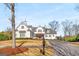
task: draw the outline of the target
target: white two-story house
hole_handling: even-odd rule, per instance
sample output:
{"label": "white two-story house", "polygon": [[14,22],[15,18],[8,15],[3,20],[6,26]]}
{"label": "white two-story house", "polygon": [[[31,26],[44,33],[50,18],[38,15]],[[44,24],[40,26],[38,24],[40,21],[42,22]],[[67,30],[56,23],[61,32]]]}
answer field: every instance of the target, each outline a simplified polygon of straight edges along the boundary
{"label": "white two-story house", "polygon": [[17,26],[16,31],[16,38],[38,38],[51,39],[56,39],[56,32],[54,30],[53,32],[51,28],[41,27],[43,26],[33,27],[32,25],[28,25],[26,21],[24,21],[22,22]]}

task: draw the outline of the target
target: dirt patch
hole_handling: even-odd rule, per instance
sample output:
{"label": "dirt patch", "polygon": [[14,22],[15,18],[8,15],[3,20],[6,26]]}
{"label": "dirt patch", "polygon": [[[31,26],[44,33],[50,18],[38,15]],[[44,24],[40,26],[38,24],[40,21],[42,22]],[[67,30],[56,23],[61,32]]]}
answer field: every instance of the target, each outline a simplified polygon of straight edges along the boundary
{"label": "dirt patch", "polygon": [[79,45],[79,42],[71,42],[71,44],[75,44]]}
{"label": "dirt patch", "polygon": [[20,47],[13,48],[9,47],[5,48],[1,48],[0,50],[0,54],[8,56],[13,55],[20,53],[23,53],[24,51],[28,51],[28,48]]}
{"label": "dirt patch", "polygon": [[70,45],[75,46],[79,46],[79,42],[70,42],[69,46]]}
{"label": "dirt patch", "polygon": [[54,51],[52,48],[45,48],[45,55],[43,55],[41,51],[43,50],[39,48],[29,48],[29,50],[22,53],[19,53],[15,55],[18,56],[53,56],[55,52]]}
{"label": "dirt patch", "polygon": [[[28,40],[16,40],[16,44],[17,48],[14,49],[9,47],[13,46],[12,45],[12,40],[0,41],[0,47],[1,45],[0,50],[0,55],[2,55],[7,56],[5,55],[10,56],[42,56],[44,55],[40,52],[40,48],[41,49],[43,48],[31,47],[27,47],[30,46],[39,46],[37,47],[42,46],[42,40],[34,40],[30,39]],[[54,50],[51,48],[45,48],[45,53],[46,51],[45,55],[47,56],[50,56],[54,54]],[[50,45],[47,43],[49,43],[46,39],[46,46]],[[6,47],[6,48],[5,49],[5,47]]]}
{"label": "dirt patch", "polygon": [[[23,46],[37,46],[42,45],[42,40],[31,40],[33,39],[29,40],[31,39],[27,40],[28,39],[24,40],[16,40],[16,46],[20,46],[20,45]],[[0,41],[0,46],[12,46],[12,40],[7,40],[5,41]],[[21,45],[21,44],[22,44],[23,45]]]}

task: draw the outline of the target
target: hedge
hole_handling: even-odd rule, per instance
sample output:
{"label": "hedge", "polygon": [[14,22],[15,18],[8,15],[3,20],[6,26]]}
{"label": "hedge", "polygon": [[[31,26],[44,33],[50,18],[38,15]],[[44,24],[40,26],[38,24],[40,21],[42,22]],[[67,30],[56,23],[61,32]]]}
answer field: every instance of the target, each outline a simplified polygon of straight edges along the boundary
{"label": "hedge", "polygon": [[79,33],[76,37],[76,34],[75,36],[71,36],[65,37],[64,38],[65,41],[74,42],[79,41]]}
{"label": "hedge", "polygon": [[0,40],[9,40],[10,38],[8,35],[0,34]]}

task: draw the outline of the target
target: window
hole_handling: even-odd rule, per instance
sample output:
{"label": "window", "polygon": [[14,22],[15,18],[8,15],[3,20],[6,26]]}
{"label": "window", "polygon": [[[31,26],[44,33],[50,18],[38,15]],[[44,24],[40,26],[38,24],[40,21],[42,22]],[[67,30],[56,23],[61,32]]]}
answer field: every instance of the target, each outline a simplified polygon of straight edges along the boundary
{"label": "window", "polygon": [[25,37],[25,33],[20,33],[20,38],[24,38]]}
{"label": "window", "polygon": [[50,30],[47,30],[47,33],[50,33]]}
{"label": "window", "polygon": [[24,26],[21,26],[21,29],[24,29]]}
{"label": "window", "polygon": [[48,36],[51,37],[51,35]]}
{"label": "window", "polygon": [[42,30],[40,29],[38,29],[38,32],[42,32]]}
{"label": "window", "polygon": [[20,38],[24,38],[25,36],[26,31],[25,33],[25,31],[21,31],[19,32],[20,34]]}
{"label": "window", "polygon": [[49,33],[48,35],[44,35],[47,37],[51,37],[51,35]]}

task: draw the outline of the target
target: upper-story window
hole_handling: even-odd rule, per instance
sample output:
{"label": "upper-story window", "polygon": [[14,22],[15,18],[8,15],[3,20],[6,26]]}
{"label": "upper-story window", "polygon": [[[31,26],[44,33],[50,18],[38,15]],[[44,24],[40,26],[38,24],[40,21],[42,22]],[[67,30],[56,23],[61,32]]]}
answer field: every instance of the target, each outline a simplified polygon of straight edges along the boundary
{"label": "upper-story window", "polygon": [[40,29],[38,29],[38,32],[42,32],[42,30]]}
{"label": "upper-story window", "polygon": [[51,35],[48,36],[51,37]]}
{"label": "upper-story window", "polygon": [[47,33],[50,33],[50,30],[47,30]]}
{"label": "upper-story window", "polygon": [[21,29],[24,29],[24,26],[21,26]]}

